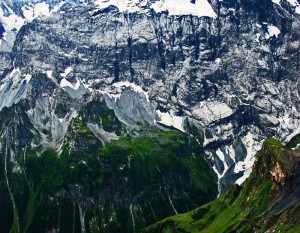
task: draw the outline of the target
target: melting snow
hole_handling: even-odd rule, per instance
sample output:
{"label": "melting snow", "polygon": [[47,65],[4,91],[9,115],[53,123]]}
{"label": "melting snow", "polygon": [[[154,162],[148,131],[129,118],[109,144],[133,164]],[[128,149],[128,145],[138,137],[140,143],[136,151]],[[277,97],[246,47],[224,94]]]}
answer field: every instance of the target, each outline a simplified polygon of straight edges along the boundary
{"label": "melting snow", "polygon": [[280,0],[272,0],[272,2],[276,3],[276,4],[280,5]]}
{"label": "melting snow", "polygon": [[299,2],[296,1],[298,0],[286,0],[294,6],[296,6],[295,12],[299,14],[300,14],[300,6]]}
{"label": "melting snow", "polygon": [[174,4],[174,0],[166,0],[164,1],[158,1],[153,4],[152,7],[156,12],[168,11],[170,15],[194,15],[199,17],[204,16],[213,17],[211,18],[216,18],[217,16],[210,4],[209,4],[207,0],[197,0],[195,4],[191,3],[191,1],[190,0],[186,0],[176,1],[176,4]]}
{"label": "melting snow", "polygon": [[119,89],[122,89],[122,87],[129,87],[131,88],[136,92],[144,94],[147,100],[147,102],[150,102],[148,94],[148,92],[144,91],[141,87],[133,83],[127,82],[117,82],[119,83],[114,83],[113,86]]}
{"label": "melting snow", "polygon": [[47,16],[50,15],[51,11],[50,13],[49,5],[47,3],[43,2],[39,3],[38,3],[32,7],[28,6],[26,6],[22,7],[23,14],[27,20],[27,21],[31,21],[35,18],[41,15]]}
{"label": "melting snow", "polygon": [[273,36],[278,37],[278,36],[281,32],[280,29],[273,25],[268,25],[268,34],[269,34],[268,38]]}
{"label": "melting snow", "polygon": [[102,128],[99,127],[99,125],[90,123],[87,123],[88,128],[97,136],[100,141],[109,142],[112,140],[116,140],[119,139],[119,136],[118,136],[114,133],[107,132]]}
{"label": "melting snow", "polygon": [[68,67],[68,69],[67,67],[63,73],[60,73],[60,75],[64,78],[72,71],[72,67]]}
{"label": "melting snow", "polygon": [[226,172],[227,172],[228,168],[227,162],[225,160],[225,156],[223,152],[222,152],[219,148],[216,152],[217,155],[222,162],[223,162],[224,166],[224,170],[222,174],[218,174],[219,178],[223,177]]}
{"label": "melting snow", "polygon": [[252,167],[255,161],[255,155],[257,152],[261,147],[261,143],[255,141],[254,136],[251,132],[247,132],[249,133],[244,137],[242,139],[243,144],[246,146],[247,152],[247,156],[244,161],[242,161],[238,162],[235,166],[234,172],[237,173],[244,171],[244,172],[243,176],[238,179],[235,183],[239,185],[241,185],[249,176],[252,171]]}
{"label": "melting snow", "polygon": [[32,76],[33,75],[27,74],[26,74],[24,79],[25,79],[27,83],[31,80]]}
{"label": "melting snow", "polygon": [[60,85],[62,88],[69,87],[75,90],[78,90],[81,85],[81,83],[79,79],[78,78],[76,82],[74,86],[72,83],[71,83],[65,78],[63,78],[60,83]]}
{"label": "melting snow", "polygon": [[[300,14],[300,4],[296,1],[298,0],[287,0],[290,4],[296,7],[295,10],[296,13]],[[273,0],[271,1],[280,6],[280,0]]]}
{"label": "melting snow", "polygon": [[197,0],[194,5],[190,0],[177,0],[175,4],[173,0],[159,0],[151,3],[146,0],[109,0],[111,1],[105,0],[96,0],[95,3],[100,8],[105,8],[111,5],[116,6],[122,12],[137,12],[148,11],[143,9],[148,3],[150,9],[152,8],[156,13],[166,11],[171,15],[194,15],[199,17],[206,16],[214,18],[217,16],[213,9],[207,0]]}
{"label": "melting snow", "polygon": [[164,113],[159,110],[156,111],[156,112],[161,120],[157,122],[167,126],[173,127],[183,132],[185,132],[184,127],[184,123],[185,117],[176,116],[173,112],[172,110],[169,112]]}

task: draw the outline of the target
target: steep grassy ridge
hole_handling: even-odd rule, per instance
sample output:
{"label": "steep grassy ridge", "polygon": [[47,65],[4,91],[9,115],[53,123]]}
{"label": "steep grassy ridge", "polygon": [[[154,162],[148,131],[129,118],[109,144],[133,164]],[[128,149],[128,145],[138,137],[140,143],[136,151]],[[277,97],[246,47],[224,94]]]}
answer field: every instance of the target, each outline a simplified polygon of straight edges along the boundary
{"label": "steep grassy ridge", "polygon": [[299,172],[300,154],[285,148],[280,142],[272,138],[269,138],[264,142],[262,150],[257,153],[257,160],[254,166],[252,174],[245,182],[242,187],[236,186],[229,192],[223,195],[219,198],[188,213],[171,217],[157,223],[142,231],[146,233],[191,232],[207,232],[211,233],[232,232],[300,232],[300,209]]}

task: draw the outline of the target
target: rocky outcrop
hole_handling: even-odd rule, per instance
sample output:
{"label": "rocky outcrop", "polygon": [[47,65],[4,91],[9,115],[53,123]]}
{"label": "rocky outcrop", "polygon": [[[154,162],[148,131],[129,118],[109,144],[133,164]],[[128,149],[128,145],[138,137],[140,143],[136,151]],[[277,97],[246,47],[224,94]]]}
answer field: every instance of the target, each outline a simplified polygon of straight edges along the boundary
{"label": "rocky outcrop", "polygon": [[286,176],[283,172],[281,167],[277,162],[276,165],[274,169],[274,171],[270,171],[270,172],[272,176],[272,180],[278,183],[280,183],[284,184],[285,178],[286,180]]}

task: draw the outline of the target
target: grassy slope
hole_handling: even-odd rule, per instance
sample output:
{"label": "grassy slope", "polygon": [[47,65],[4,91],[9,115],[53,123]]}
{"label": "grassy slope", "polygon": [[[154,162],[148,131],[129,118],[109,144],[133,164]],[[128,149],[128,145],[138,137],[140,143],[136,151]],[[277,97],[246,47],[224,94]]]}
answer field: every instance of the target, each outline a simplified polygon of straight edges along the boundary
{"label": "grassy slope", "polygon": [[[128,133],[122,124],[114,117],[114,113],[95,102],[90,104],[85,111],[72,121],[60,153],[47,149],[26,147],[26,160],[21,173],[15,174],[12,180],[13,193],[16,200],[20,223],[19,227],[22,232],[44,232],[45,230],[59,227],[62,232],[80,232],[80,227],[77,205],[72,194],[68,193],[70,199],[56,196],[58,192],[70,192],[70,188],[79,185],[81,196],[89,201],[89,197],[99,197],[104,198],[106,204],[93,204],[87,207],[86,226],[89,232],[117,232],[132,232],[165,217],[174,214],[173,206],[179,212],[185,212],[211,200],[217,196],[217,179],[215,174],[200,154],[201,147],[195,138],[201,141],[202,134],[194,130],[197,134],[194,138],[177,131],[165,131],[146,126],[140,130]],[[99,124],[108,131],[115,132],[120,135],[120,139],[104,143],[99,140],[86,125],[88,120]],[[18,232],[11,227],[11,205],[8,199],[5,206],[10,215],[0,213],[0,219],[5,219],[6,224],[0,227],[4,231]],[[0,196],[7,199],[6,187],[2,176],[0,176]],[[136,219],[133,227],[132,215]],[[116,200],[122,205],[116,204]]]}
{"label": "grassy slope", "polygon": [[[269,208],[281,190],[280,184],[273,183],[270,178],[264,177],[268,172],[273,163],[267,162],[271,156],[278,159],[279,152],[283,146],[279,142],[271,138],[265,141],[264,146],[264,150],[257,153],[258,160],[252,173],[243,185],[243,187],[235,186],[231,191],[217,199],[199,208],[188,213],[171,217],[157,223],[142,231],[146,233],[173,232],[206,232],[210,233],[235,232],[253,232],[255,228],[259,232],[266,232],[269,228],[277,232],[299,232],[300,226],[300,202],[295,204],[279,216],[275,216],[269,217]],[[268,155],[264,154],[263,151],[268,151]]]}

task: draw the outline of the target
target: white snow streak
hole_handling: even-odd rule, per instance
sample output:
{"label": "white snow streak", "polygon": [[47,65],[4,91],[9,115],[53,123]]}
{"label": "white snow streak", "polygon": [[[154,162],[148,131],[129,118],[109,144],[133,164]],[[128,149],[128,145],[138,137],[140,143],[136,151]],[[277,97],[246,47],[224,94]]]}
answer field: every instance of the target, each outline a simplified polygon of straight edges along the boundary
{"label": "white snow streak", "polygon": [[224,165],[224,170],[222,174],[218,174],[218,177],[221,178],[223,177],[226,172],[227,172],[228,168],[227,162],[226,162],[224,153],[219,149],[216,151],[216,153],[219,158],[223,163]]}
{"label": "white snow streak", "polygon": [[257,152],[261,147],[261,143],[255,141],[254,136],[251,132],[247,132],[249,133],[244,137],[242,139],[243,144],[246,146],[247,152],[247,156],[244,161],[242,161],[238,162],[235,166],[234,172],[237,173],[244,171],[244,172],[243,176],[238,179],[235,183],[239,185],[241,185],[249,176],[252,171],[252,168],[255,161],[255,155]]}

